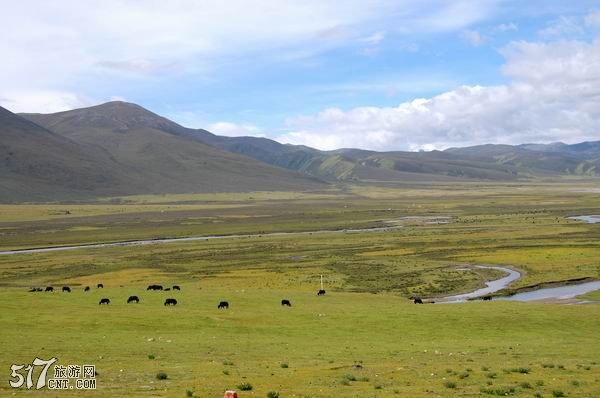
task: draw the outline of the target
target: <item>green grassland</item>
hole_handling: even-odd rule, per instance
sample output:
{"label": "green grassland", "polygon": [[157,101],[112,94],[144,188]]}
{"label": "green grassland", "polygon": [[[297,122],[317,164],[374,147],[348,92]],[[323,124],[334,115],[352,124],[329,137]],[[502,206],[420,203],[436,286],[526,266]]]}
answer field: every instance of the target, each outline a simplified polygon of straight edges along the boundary
{"label": "green grassland", "polygon": [[[56,357],[59,364],[96,364],[98,390],[76,393],[80,396],[185,397],[188,391],[199,397],[220,397],[227,388],[237,389],[241,397],[266,397],[268,392],[278,391],[281,397],[452,397],[457,396],[600,397],[600,304],[574,306],[493,301],[443,305],[414,305],[408,298],[415,295],[431,298],[473,290],[499,275],[496,270],[464,269],[473,264],[502,264],[524,272],[512,289],[576,278],[600,279],[600,227],[564,218],[575,214],[600,214],[600,195],[577,183],[523,185],[467,184],[461,186],[357,187],[310,193],[152,196],[108,199],[96,203],[7,205],[1,207],[0,248],[7,249],[178,236],[251,234],[243,237],[0,256],[0,345],[7,382],[11,364]],[[14,389],[0,382],[0,396],[62,396],[76,392]],[[71,286],[73,293],[27,293],[29,286]],[[182,285],[182,292],[149,292],[144,288],[153,283]],[[316,297],[320,275],[324,275],[327,295]],[[174,308],[162,305],[167,296],[180,301]],[[230,301],[229,310],[216,310],[220,299]],[[128,295],[139,295],[141,304],[126,304]],[[101,297],[110,297],[111,305],[98,306]],[[290,309],[279,304],[284,297],[293,301]],[[376,231],[347,231],[371,227],[386,227]],[[252,391],[239,391],[242,383],[252,384]],[[160,371],[167,373],[165,381],[155,378]],[[584,298],[598,301],[597,291]]]}

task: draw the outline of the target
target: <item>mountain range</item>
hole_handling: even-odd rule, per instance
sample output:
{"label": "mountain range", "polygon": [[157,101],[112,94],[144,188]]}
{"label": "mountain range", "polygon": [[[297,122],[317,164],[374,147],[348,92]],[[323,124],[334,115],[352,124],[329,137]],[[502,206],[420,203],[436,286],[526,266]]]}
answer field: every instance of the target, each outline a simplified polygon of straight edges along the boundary
{"label": "mountain range", "polygon": [[13,113],[0,107],[0,202],[23,201],[83,200],[109,196],[149,193],[226,192],[290,190],[319,190],[333,183],[391,183],[482,180],[510,181],[548,177],[573,176],[597,176],[600,172],[600,141],[568,145],[563,143],[508,145],[485,145],[426,152],[380,152],[357,149],[319,150],[305,146],[282,144],[266,138],[217,136],[205,130],[187,128],[134,104],[123,102],[110,102],[102,105],[51,114]]}

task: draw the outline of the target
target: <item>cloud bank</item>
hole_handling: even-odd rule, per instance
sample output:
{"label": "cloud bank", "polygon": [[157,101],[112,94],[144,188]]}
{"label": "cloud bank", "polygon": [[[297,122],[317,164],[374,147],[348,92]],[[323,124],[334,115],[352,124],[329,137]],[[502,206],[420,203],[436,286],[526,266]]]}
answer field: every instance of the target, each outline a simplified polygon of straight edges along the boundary
{"label": "cloud bank", "polygon": [[315,146],[322,149],[357,147],[378,150],[400,150],[438,149],[487,143],[551,142],[560,140],[571,142],[600,139],[600,40],[589,43],[580,41],[560,41],[548,43],[514,42],[500,50],[507,60],[501,71],[511,82],[507,84],[492,86],[462,86],[430,98],[421,98],[402,103],[396,107],[359,107],[348,110],[330,108],[313,115],[287,119],[288,132],[274,137],[282,142]]}

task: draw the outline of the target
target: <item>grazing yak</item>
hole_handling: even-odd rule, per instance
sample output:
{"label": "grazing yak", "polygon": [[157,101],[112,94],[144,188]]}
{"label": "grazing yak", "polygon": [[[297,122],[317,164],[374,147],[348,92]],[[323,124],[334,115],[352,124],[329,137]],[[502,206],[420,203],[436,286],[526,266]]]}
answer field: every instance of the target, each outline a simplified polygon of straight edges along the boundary
{"label": "grazing yak", "polygon": [[127,301],[127,303],[133,303],[131,302],[139,303],[139,297],[134,295],[135,296],[130,296]]}
{"label": "grazing yak", "polygon": [[482,298],[483,301],[490,301],[492,300],[492,296],[488,295],[484,296]]}
{"label": "grazing yak", "polygon": [[149,285],[147,288],[147,290],[157,290],[161,291],[163,290],[163,286],[161,285],[153,284],[155,285]]}
{"label": "grazing yak", "polygon": [[171,305],[175,305],[177,304],[177,300],[173,298],[167,298],[165,301],[164,306]]}
{"label": "grazing yak", "polygon": [[100,284],[97,284],[97,288],[103,288],[104,287],[102,283],[98,283]]}
{"label": "grazing yak", "polygon": [[99,305],[106,304],[107,306],[110,302],[110,299],[106,298],[102,298],[99,302]]}
{"label": "grazing yak", "polygon": [[290,300],[285,299],[281,300],[281,306],[286,306],[291,307],[291,303]]}
{"label": "grazing yak", "polygon": [[325,295],[326,293],[326,291],[322,289],[320,289],[317,294],[319,296]]}
{"label": "grazing yak", "polygon": [[413,301],[415,305],[416,304],[423,304],[423,302],[421,298],[417,297],[415,297]]}
{"label": "grazing yak", "polygon": [[172,289],[170,288],[165,288],[164,291],[169,291]]}
{"label": "grazing yak", "polygon": [[181,286],[175,285],[172,287],[173,292],[174,291],[176,290],[179,291],[181,290],[180,287]]}
{"label": "grazing yak", "polygon": [[33,287],[31,288],[30,288],[29,292],[34,292],[41,291],[41,289]]}
{"label": "grazing yak", "polygon": [[55,289],[51,286],[47,286],[45,289],[46,292],[53,292],[54,290]]}
{"label": "grazing yak", "polygon": [[218,305],[217,309],[228,309],[229,305],[230,304],[226,301],[221,301]]}
{"label": "grazing yak", "polygon": [[68,286],[64,286],[63,288],[62,286],[62,292],[69,292],[70,294],[71,290]]}
{"label": "grazing yak", "polygon": [[90,286],[86,286],[84,289],[84,292],[86,292],[90,290]]}

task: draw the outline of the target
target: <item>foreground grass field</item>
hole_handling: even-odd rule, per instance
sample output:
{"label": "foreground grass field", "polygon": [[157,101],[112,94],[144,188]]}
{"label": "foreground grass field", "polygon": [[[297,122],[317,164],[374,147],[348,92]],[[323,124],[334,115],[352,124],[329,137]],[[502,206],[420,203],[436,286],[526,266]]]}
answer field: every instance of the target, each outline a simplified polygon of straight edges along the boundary
{"label": "foreground grass field", "polygon": [[[227,197],[181,196],[121,198],[94,204],[3,205],[0,247],[7,249],[156,237],[247,233],[255,236],[139,246],[109,247],[58,252],[0,256],[0,349],[7,382],[12,364],[28,364],[35,358],[57,357],[59,364],[94,364],[98,373],[96,391],[81,392],[15,389],[0,382],[0,396],[58,396],[67,395],[109,397],[222,397],[224,389],[235,388],[242,397],[266,397],[270,391],[282,397],[433,397],[475,396],[570,397],[600,397],[600,304],[573,306],[492,301],[445,305],[414,305],[408,298],[414,295],[432,298],[472,290],[498,275],[496,271],[466,268],[475,264],[508,265],[524,273],[513,289],[577,278],[600,279],[600,226],[565,219],[574,214],[600,214],[599,195],[591,182],[566,184],[514,185],[473,185],[408,189],[360,187],[332,192],[231,195]],[[28,287],[71,286],[73,293],[27,293]],[[148,292],[147,284],[181,285],[181,292]],[[325,277],[327,296],[316,297],[320,275]],[[347,232],[343,229],[385,227],[379,231]],[[162,306],[166,297],[177,298],[177,307]],[[125,304],[128,296],[139,295],[141,304]],[[229,310],[215,308],[220,300],[229,300]],[[97,305],[103,296],[112,299],[109,306]],[[279,305],[283,298],[291,300],[292,308]],[[586,299],[598,300],[598,292],[587,294]],[[271,232],[304,232],[273,236]],[[164,381],[156,378],[160,371],[166,374]]]}
{"label": "foreground grass field", "polygon": [[[240,392],[240,396],[266,397],[269,391],[278,391],[281,397],[371,397],[395,395],[409,397],[490,396],[503,395],[552,397],[555,391],[570,397],[597,397],[600,392],[600,343],[597,337],[600,326],[600,305],[570,306],[498,302],[455,305],[416,305],[396,295],[332,292],[317,298],[311,284],[294,284],[296,288],[284,287],[287,279],[260,272],[241,271],[182,285],[182,292],[145,292],[145,285],[111,286],[120,279],[129,280],[132,275],[103,275],[111,282],[104,288],[84,293],[81,288],[70,293],[28,293],[22,290],[3,289],[0,298],[3,304],[0,320],[6,327],[0,338],[7,381],[10,363],[30,363],[37,356],[45,360],[54,355],[60,364],[96,364],[98,387],[89,396],[145,396],[184,397],[188,389],[199,397],[220,397],[225,389],[249,383],[252,391]],[[2,382],[0,395],[60,396],[69,392],[14,390]],[[179,303],[174,307],[162,306],[165,297],[176,297]],[[216,310],[217,302],[226,298],[230,304],[229,310]],[[125,304],[130,294],[140,295],[141,304]],[[111,297],[110,306],[98,306],[100,297]],[[282,298],[291,299],[292,308],[279,306]],[[160,371],[167,374],[166,381],[155,378]],[[140,279],[144,273],[137,273],[132,277]],[[266,289],[264,280],[273,285]]]}

